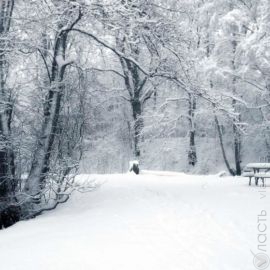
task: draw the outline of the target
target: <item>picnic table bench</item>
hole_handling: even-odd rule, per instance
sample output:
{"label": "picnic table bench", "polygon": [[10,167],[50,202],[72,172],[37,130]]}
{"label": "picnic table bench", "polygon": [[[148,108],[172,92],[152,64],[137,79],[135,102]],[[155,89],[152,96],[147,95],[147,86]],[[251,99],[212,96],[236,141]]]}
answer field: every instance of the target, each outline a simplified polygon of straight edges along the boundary
{"label": "picnic table bench", "polygon": [[270,178],[270,163],[251,163],[247,164],[243,172],[242,176],[245,177],[249,177],[249,185],[251,185],[252,178],[254,177],[255,180],[255,184],[258,185],[259,178],[260,180],[261,178],[264,187],[265,185],[265,179]]}

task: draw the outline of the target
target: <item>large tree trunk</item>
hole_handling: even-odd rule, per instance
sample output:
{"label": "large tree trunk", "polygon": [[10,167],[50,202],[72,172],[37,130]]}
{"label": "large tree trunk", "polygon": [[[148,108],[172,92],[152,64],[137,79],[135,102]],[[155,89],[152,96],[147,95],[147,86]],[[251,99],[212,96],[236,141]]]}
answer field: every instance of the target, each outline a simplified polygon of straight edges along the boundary
{"label": "large tree trunk", "polygon": [[[240,112],[237,118],[237,119],[233,118],[233,137],[234,153],[235,165],[235,169],[236,175],[241,175],[241,135],[240,131],[238,127],[238,123],[240,122],[241,118]],[[235,34],[233,34],[232,47],[233,54],[232,65],[233,75],[235,75],[236,69],[235,57],[237,46],[237,42],[235,38]],[[234,76],[232,80],[233,94],[235,95],[237,94],[236,87],[236,77]],[[237,110],[237,102],[234,98],[232,101],[232,108],[233,106],[235,113]]]}
{"label": "large tree trunk", "polygon": [[[234,151],[235,167],[236,175],[241,175],[241,135],[238,127],[237,126],[237,122],[234,121],[233,125],[234,143]],[[240,117],[239,120],[240,122]]]}
{"label": "large tree trunk", "polygon": [[217,128],[218,134],[219,139],[222,152],[223,158],[227,168],[230,173],[230,174],[234,176],[236,174],[234,170],[231,167],[228,160],[225,149],[223,140],[223,136],[221,127],[217,117],[217,115],[214,116],[215,120],[215,123]]}
{"label": "large tree trunk", "polygon": [[28,179],[26,189],[30,194],[34,196],[39,195],[43,188],[44,188],[46,175],[49,171],[50,159],[52,153],[52,149],[55,137],[58,124],[60,109],[63,88],[61,85],[61,78],[59,78],[59,83],[53,82],[56,86],[50,86],[53,88],[50,92],[47,98],[45,107],[44,120],[42,126],[41,132],[41,136],[38,138],[38,142],[31,168]]}
{"label": "large tree trunk", "polygon": [[196,101],[195,97],[191,94],[189,94],[189,110],[188,114],[189,118],[190,128],[189,137],[190,135],[189,142],[188,161],[189,165],[195,166],[197,162],[197,155],[195,141],[196,130],[195,129],[195,119]]}
{"label": "large tree trunk", "polygon": [[132,100],[131,102],[133,114],[134,124],[134,150],[135,158],[138,159],[140,158],[140,146],[141,134],[143,127],[142,110],[142,105],[140,101],[141,100]]}
{"label": "large tree trunk", "polygon": [[53,146],[58,125],[61,104],[61,100],[63,93],[63,81],[65,69],[65,66],[59,66],[57,62],[57,57],[63,57],[62,53],[65,49],[66,43],[66,36],[64,35],[59,37],[57,41],[60,44],[55,46],[54,60],[53,60],[51,76],[50,89],[45,101],[44,108],[44,119],[42,125],[40,136],[38,139],[37,147],[35,152],[26,187],[26,191],[33,196],[39,196],[45,184],[45,180],[46,176],[49,171],[50,162],[50,158],[52,154]]}
{"label": "large tree trunk", "polygon": [[[122,68],[124,76],[124,82],[130,98],[130,103],[132,111],[132,115],[134,123],[134,134],[133,138],[134,146],[134,157],[139,160],[141,155],[140,147],[141,135],[144,124],[142,116],[144,102],[150,97],[148,96],[143,97],[143,92],[144,86],[147,80],[145,76],[142,79],[140,75],[139,69],[136,65],[128,60],[124,59],[120,57],[120,61]],[[124,37],[117,37],[116,41],[117,47],[124,55],[126,46],[128,46]],[[134,59],[137,60],[139,55],[139,51],[137,47],[131,47],[130,50],[132,51]]]}
{"label": "large tree trunk", "polygon": [[[66,17],[66,21],[58,24],[59,33],[57,33],[54,48],[54,52],[50,76],[50,89],[47,95],[44,106],[44,115],[40,137],[38,138],[36,150],[33,159],[32,164],[25,188],[26,192],[32,196],[34,196],[36,202],[40,202],[40,200],[45,183],[46,177],[50,170],[50,162],[51,158],[56,134],[58,127],[59,118],[61,106],[61,100],[63,95],[64,87],[63,79],[64,79],[65,70],[69,63],[65,61],[68,35],[73,26],[80,20],[82,15],[79,7],[78,16],[70,25],[70,20],[69,16],[73,16],[77,6],[70,6],[70,10],[67,11]],[[69,30],[63,30],[63,26],[68,28],[69,25]]]}

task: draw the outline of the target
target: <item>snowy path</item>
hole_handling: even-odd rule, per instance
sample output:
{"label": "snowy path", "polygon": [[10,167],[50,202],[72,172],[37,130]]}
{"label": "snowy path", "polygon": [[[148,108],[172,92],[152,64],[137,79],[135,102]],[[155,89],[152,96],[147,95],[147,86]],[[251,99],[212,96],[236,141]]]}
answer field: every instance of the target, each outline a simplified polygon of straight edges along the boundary
{"label": "snowy path", "polygon": [[[251,251],[257,252],[257,216],[263,210],[270,209],[270,194],[261,199],[260,188],[248,187],[247,179],[226,177],[222,178],[215,176],[190,176],[183,174],[160,172],[146,172],[142,175],[116,175],[94,176],[99,181],[107,181],[95,192],[84,194],[75,194],[67,204],[61,206],[56,210],[30,221],[22,222],[6,230],[0,232],[0,269],[7,270],[164,270],[244,270],[254,269]],[[268,242],[268,252],[270,249],[270,242]],[[85,175],[80,178],[91,177]],[[266,192],[269,193],[269,184]]]}

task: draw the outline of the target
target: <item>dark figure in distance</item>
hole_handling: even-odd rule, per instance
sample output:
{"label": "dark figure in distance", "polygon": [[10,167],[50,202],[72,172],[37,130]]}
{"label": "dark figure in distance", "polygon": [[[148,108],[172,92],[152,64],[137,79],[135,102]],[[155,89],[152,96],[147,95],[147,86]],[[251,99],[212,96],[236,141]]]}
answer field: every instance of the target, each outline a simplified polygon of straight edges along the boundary
{"label": "dark figure in distance", "polygon": [[139,164],[137,163],[133,163],[131,167],[130,166],[130,171],[132,171],[136,174],[138,175],[139,173]]}

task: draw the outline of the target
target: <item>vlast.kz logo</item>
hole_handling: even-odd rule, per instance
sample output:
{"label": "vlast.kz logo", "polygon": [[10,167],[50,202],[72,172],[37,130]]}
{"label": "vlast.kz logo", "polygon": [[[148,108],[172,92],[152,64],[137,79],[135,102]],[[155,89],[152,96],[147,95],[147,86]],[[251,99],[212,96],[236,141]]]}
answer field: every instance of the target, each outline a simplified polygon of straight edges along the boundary
{"label": "vlast.kz logo", "polygon": [[270,259],[268,255],[264,253],[254,254],[252,251],[252,253],[254,256],[253,263],[255,267],[259,270],[263,270],[267,269],[270,263]]}
{"label": "vlast.kz logo", "polygon": [[267,219],[267,213],[264,209],[258,216],[258,227],[257,225],[258,233],[258,238],[257,236],[258,244],[258,251],[259,251],[256,255],[255,253],[251,251],[254,257],[253,259],[253,263],[256,269],[260,270],[264,270],[268,268],[270,263],[270,259],[268,255],[266,254],[267,250],[267,243],[266,245],[267,239],[267,227],[266,223]]}

